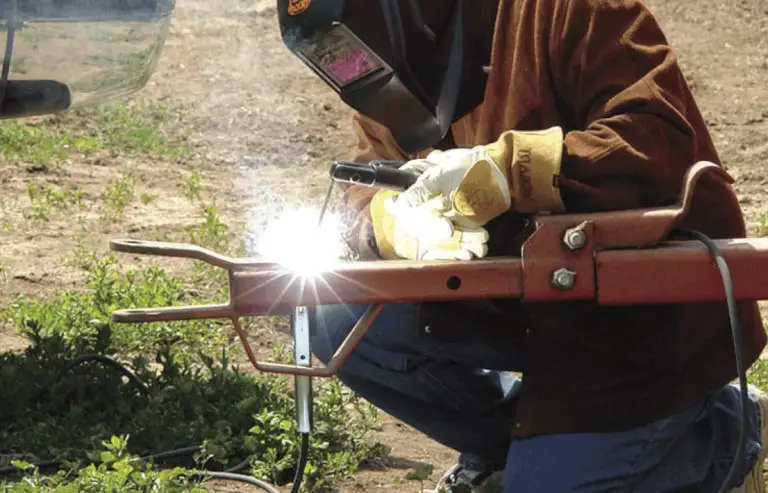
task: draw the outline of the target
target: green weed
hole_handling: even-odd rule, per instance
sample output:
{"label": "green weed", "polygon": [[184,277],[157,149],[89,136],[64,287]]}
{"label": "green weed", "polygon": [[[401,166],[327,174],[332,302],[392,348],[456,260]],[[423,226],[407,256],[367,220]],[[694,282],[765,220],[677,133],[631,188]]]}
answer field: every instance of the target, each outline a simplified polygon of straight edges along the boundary
{"label": "green weed", "polygon": [[69,213],[73,208],[82,206],[83,199],[85,195],[82,190],[70,187],[66,188],[55,187],[49,184],[27,183],[27,194],[31,204],[31,210],[24,214],[26,218],[39,221],[48,221],[55,212]]}
{"label": "green weed", "polygon": [[0,155],[4,161],[14,164],[22,164],[36,171],[44,171],[50,166],[58,165],[66,161],[72,153],[87,153],[102,150],[131,154],[141,154],[169,158],[183,158],[191,155],[192,149],[188,146],[186,133],[176,130],[174,125],[180,118],[180,110],[160,106],[135,103],[117,102],[100,105],[89,106],[47,117],[41,117],[24,121],[10,120],[0,122]]}
{"label": "green weed", "polygon": [[76,477],[72,478],[66,471],[46,476],[41,474],[38,468],[26,461],[15,460],[11,464],[21,472],[28,472],[24,482],[13,483],[0,486],[0,493],[78,493],[82,492],[97,493],[105,493],[118,491],[128,493],[143,493],[149,491],[161,491],[167,493],[204,493],[208,491],[196,485],[191,481],[196,472],[178,467],[158,471],[153,469],[151,462],[129,454],[127,450],[128,436],[113,436],[109,439],[102,442],[103,449],[99,452],[100,461],[98,465],[92,464],[79,471]]}
{"label": "green weed", "polygon": [[418,465],[413,471],[409,471],[406,475],[405,479],[412,481],[419,481],[421,485],[421,490],[425,489],[424,488],[423,482],[429,479],[433,472],[434,468],[432,464],[423,463]]}
{"label": "green weed", "polygon": [[5,160],[12,163],[26,163],[46,167],[50,164],[55,164],[64,161],[68,156],[71,148],[74,144],[74,139],[60,132],[58,128],[49,124],[24,124],[14,120],[7,120],[0,123],[0,155]]}
{"label": "green weed", "polygon": [[748,375],[750,383],[751,383],[764,390],[768,390],[768,360],[758,359],[749,370],[749,375]]}
{"label": "green weed", "polygon": [[85,135],[92,139],[94,146],[107,149],[114,149],[127,152],[174,158],[187,157],[191,150],[186,144],[187,135],[185,133],[168,131],[167,127],[180,119],[179,110],[163,106],[136,103],[130,104],[118,103],[88,106],[80,110],[76,116],[81,125],[85,126]]}
{"label": "green weed", "polygon": [[201,191],[202,193],[202,176],[199,171],[195,171],[189,176],[184,179],[182,183],[183,191],[186,198],[192,202],[196,200],[202,200]]}
{"label": "green weed", "polygon": [[124,171],[119,178],[108,183],[101,197],[103,202],[102,217],[107,220],[116,220],[122,218],[125,212],[126,207],[135,200],[135,186],[136,178],[134,173],[130,171]]}
{"label": "green weed", "polygon": [[199,216],[202,220],[202,222],[189,229],[188,232],[189,242],[214,251],[222,253],[229,253],[233,247],[234,236],[229,227],[221,218],[218,208],[215,204],[208,204],[203,206]]}
{"label": "green weed", "polygon": [[[236,255],[238,246],[235,237],[227,224],[223,221],[215,204],[203,204],[199,216],[202,221],[186,230],[188,242],[224,255]],[[196,286],[215,296],[218,301],[224,301],[227,290],[227,271],[204,262],[194,261],[194,269],[191,279]]]}
{"label": "green weed", "polygon": [[755,234],[759,237],[764,237],[768,236],[768,215],[762,214],[759,219],[759,221],[755,231]]}
{"label": "green weed", "polygon": [[[65,292],[49,300],[17,296],[1,317],[11,322],[31,343],[23,353],[0,353],[0,395],[13,397],[0,401],[4,425],[0,430],[0,439],[5,454],[13,454],[22,477],[12,477],[0,485],[0,493],[150,491],[165,493],[197,490],[186,479],[196,468],[225,469],[248,459],[251,474],[281,485],[291,481],[296,466],[299,437],[295,422],[295,408],[287,378],[242,372],[230,363],[223,326],[209,321],[139,324],[112,323],[109,315],[117,308],[165,306],[211,302],[191,295],[184,278],[170,276],[157,266],[119,271],[115,257],[80,257],[89,276],[83,293]],[[304,491],[327,491],[333,484],[353,473],[365,461],[384,452],[382,448],[366,438],[377,420],[376,410],[334,379],[316,383],[313,447],[307,464]],[[146,396],[112,369],[91,361],[71,368],[73,359],[88,354],[109,356],[127,365],[146,388]],[[163,469],[154,469],[136,457],[189,446],[200,446],[199,452],[153,461]],[[30,464],[53,459],[64,472],[47,476]]]}

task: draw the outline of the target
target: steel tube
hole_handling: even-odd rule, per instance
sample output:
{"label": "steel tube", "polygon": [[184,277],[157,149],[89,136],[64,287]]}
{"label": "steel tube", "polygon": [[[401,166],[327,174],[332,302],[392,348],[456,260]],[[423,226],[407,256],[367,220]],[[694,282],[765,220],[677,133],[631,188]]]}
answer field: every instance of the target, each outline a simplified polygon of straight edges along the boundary
{"label": "steel tube", "polygon": [[[596,265],[597,287],[597,302],[603,305],[725,301],[725,293],[721,277],[713,258],[703,244],[693,241],[667,243],[655,248],[641,249],[609,250],[598,253]],[[723,253],[731,274],[736,299],[742,301],[754,301],[768,299],[768,238],[740,239],[714,240]]]}
{"label": "steel tube", "polygon": [[498,259],[467,262],[440,261],[428,262],[398,261],[376,262],[353,262],[340,264],[331,269],[313,276],[300,276],[288,269],[276,270],[235,269],[232,274],[230,286],[232,303],[236,312],[242,316],[282,313],[294,306],[312,306],[332,304],[366,304],[414,301],[438,301],[512,297],[521,297],[523,293],[522,261],[517,258]]}

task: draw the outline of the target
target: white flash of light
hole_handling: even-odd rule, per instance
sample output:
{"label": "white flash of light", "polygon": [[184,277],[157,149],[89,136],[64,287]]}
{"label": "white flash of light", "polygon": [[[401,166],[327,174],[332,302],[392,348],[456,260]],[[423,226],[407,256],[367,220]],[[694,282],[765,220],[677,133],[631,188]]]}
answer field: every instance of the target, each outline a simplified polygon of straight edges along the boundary
{"label": "white flash of light", "polygon": [[342,230],[341,224],[337,216],[327,212],[318,228],[319,211],[311,208],[302,208],[285,211],[268,223],[257,239],[256,249],[259,256],[268,261],[277,263],[293,270],[298,277],[316,277],[340,260],[344,252],[344,245],[341,234]]}

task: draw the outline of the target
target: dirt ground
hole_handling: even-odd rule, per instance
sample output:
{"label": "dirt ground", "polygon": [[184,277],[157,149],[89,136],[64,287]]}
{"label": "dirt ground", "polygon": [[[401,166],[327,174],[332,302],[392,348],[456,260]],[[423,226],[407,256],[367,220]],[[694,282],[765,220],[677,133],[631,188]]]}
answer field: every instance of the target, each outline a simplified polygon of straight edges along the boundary
{"label": "dirt ground", "polygon": [[[194,141],[207,154],[204,162],[195,166],[205,174],[205,193],[216,196],[222,216],[240,232],[257,234],[264,221],[283,208],[300,204],[319,206],[327,183],[327,169],[333,160],[347,158],[355,141],[348,125],[349,111],[336,96],[290,55],[279,40],[273,0],[179,0],[168,44],[157,72],[142,93],[146,99],[187,108]],[[682,65],[707,120],[721,156],[736,181],[736,189],[753,233],[762,214],[767,213],[768,117],[768,2],[761,0],[647,0],[679,53]],[[159,195],[151,207],[131,208],[123,222],[73,233],[73,225],[66,220],[54,221],[44,230],[0,231],[0,307],[12,293],[46,294],[77,287],[83,274],[62,264],[61,257],[75,248],[78,234],[85,235],[91,247],[106,252],[108,239],[120,236],[144,237],[152,233],[178,231],[197,220],[196,213],[182,195],[178,183],[193,170],[182,165],[172,169],[117,156],[105,161],[71,161],[45,178],[50,182],[82,186],[92,199],[125,166],[138,171],[140,190]],[[418,491],[419,483],[398,483],[415,463],[427,462],[435,465],[435,477],[452,464],[456,454],[392,419],[387,419],[375,437],[391,447],[394,459],[374,469],[362,471],[342,487],[341,492]],[[5,211],[11,211],[25,200],[24,189],[32,177],[1,169],[0,182]],[[20,346],[23,342],[7,329],[0,333],[0,346]],[[221,485],[221,491],[248,491],[244,488]]]}

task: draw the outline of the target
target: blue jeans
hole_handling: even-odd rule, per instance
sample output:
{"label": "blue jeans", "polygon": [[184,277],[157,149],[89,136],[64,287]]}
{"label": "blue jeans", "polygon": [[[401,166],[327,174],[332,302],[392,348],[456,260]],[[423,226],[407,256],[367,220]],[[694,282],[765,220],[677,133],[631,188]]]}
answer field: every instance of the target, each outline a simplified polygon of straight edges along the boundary
{"label": "blue jeans", "polygon": [[[556,434],[511,441],[509,430],[514,414],[519,383],[511,372],[521,372],[522,351],[515,342],[500,340],[492,344],[440,343],[421,333],[417,323],[417,305],[395,304],[385,308],[337,374],[341,381],[378,408],[412,426],[436,441],[459,452],[459,464],[477,470],[505,470],[504,486],[507,492],[663,493],[668,492],[717,492],[733,460],[740,431],[741,409],[739,388],[729,385],[684,412],[639,428],[615,433]],[[367,307],[363,306],[318,306],[316,330],[312,341],[315,357],[326,363]],[[739,483],[755,464],[762,448],[759,429],[759,407],[751,396],[750,422],[744,460],[737,474]],[[483,368],[508,369],[490,371]]]}

